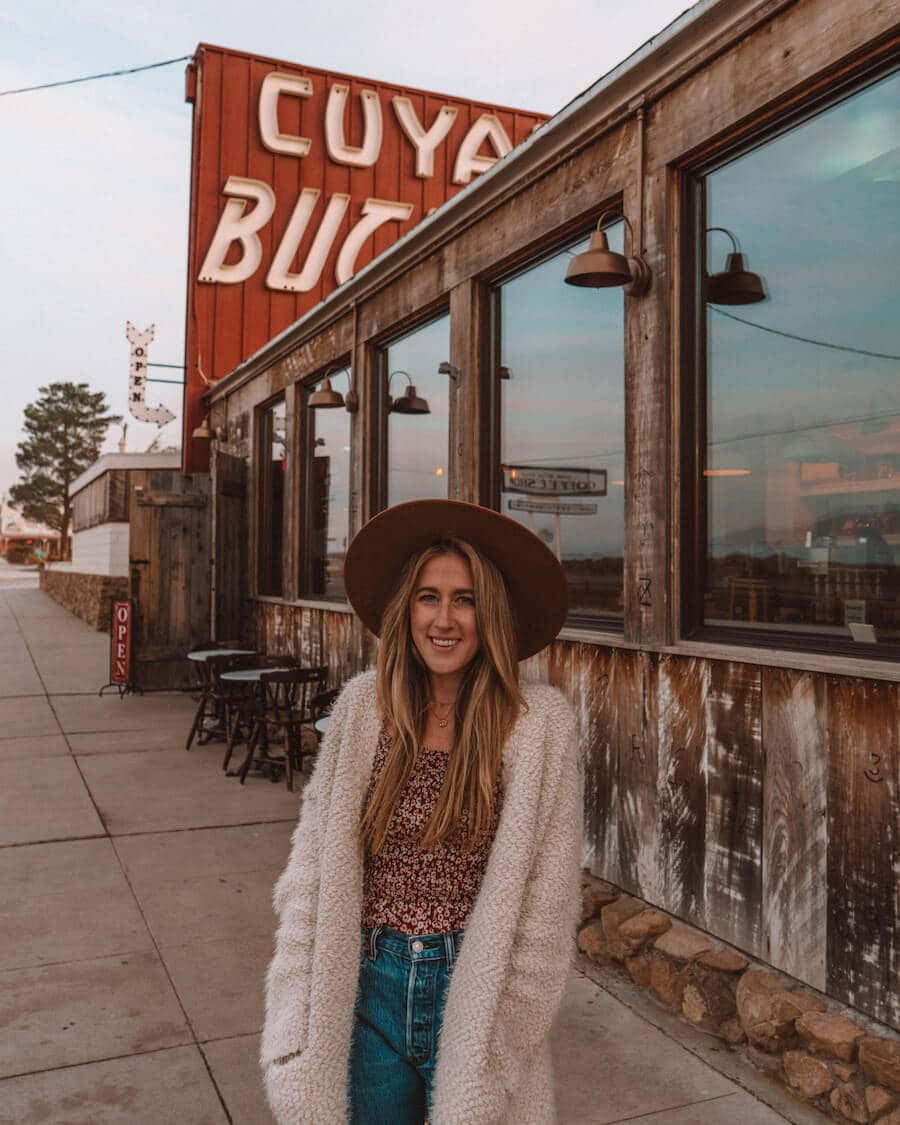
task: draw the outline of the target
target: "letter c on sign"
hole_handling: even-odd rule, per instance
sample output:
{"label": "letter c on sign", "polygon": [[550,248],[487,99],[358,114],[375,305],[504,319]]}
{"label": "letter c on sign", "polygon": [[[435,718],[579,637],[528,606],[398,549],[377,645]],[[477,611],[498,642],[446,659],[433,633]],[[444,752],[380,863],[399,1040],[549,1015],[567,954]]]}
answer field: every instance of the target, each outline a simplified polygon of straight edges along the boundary
{"label": "letter c on sign", "polygon": [[310,138],[281,133],[278,123],[278,101],[281,94],[305,98],[312,97],[313,89],[311,80],[305,77],[274,71],[265,76],[262,84],[258,106],[259,127],[262,143],[266,149],[274,153],[304,157],[309,153],[311,145]]}

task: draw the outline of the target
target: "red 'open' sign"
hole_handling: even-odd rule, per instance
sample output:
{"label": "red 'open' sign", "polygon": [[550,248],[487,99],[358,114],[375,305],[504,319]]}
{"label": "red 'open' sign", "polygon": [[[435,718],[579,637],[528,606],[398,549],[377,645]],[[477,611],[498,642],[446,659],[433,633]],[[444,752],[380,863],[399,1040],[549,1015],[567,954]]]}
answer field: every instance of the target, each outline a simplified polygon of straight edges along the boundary
{"label": "red 'open' sign", "polygon": [[130,684],[133,607],[131,601],[124,600],[113,602],[110,666],[110,682],[116,684]]}

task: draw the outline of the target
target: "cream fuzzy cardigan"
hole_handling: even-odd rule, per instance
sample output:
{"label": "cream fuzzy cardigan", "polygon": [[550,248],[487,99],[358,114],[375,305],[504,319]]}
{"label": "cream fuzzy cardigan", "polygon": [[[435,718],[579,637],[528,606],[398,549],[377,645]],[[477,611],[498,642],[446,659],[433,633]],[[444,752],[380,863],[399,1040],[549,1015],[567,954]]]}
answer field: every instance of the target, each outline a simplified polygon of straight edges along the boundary
{"label": "cream fuzzy cardigan", "polygon": [[[560,692],[541,683],[522,685],[529,710],[518,719],[503,753],[504,800],[488,863],[452,975],[442,1025],[435,1079],[432,1125],[548,1125],[556,1120],[547,1036],[564,990],[578,911],[582,821],[576,729],[573,713]],[[348,1062],[358,980],[363,868],[358,826],[381,724],[373,671],[350,680],[337,701],[312,779],[307,783],[289,860],[273,892],[280,923],[266,982],[266,1009],[260,1056],[269,1102],[279,1125],[345,1125],[348,1114]]]}

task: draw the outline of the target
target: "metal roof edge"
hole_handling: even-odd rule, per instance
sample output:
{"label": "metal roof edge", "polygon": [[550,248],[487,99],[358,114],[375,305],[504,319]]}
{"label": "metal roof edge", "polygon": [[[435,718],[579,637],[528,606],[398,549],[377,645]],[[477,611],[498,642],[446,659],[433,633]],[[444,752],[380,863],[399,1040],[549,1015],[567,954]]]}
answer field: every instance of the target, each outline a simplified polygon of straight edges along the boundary
{"label": "metal roof edge", "polygon": [[700,0],[555,114],[503,158],[458,193],[306,313],[233,369],[205,393],[212,403],[239,388],[344,314],[373,291],[410,267],[414,259],[477,220],[493,202],[523,184],[535,164],[547,168],[558,162],[584,138],[596,133],[613,114],[697,54],[704,44],[720,35],[758,10],[784,6],[796,0]]}

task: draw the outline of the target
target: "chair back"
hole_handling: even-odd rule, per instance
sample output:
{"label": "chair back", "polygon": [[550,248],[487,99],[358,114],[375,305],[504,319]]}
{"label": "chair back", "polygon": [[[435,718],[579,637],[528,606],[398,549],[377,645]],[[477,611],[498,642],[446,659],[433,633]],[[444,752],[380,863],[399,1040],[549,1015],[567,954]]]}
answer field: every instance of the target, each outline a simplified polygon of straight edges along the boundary
{"label": "chair back", "polygon": [[321,690],[327,678],[327,667],[317,667],[315,668],[293,668],[288,670],[264,672],[260,678],[265,693],[267,716],[270,720],[277,722],[294,721],[304,721],[308,719],[309,701],[314,694]]}
{"label": "chair back", "polygon": [[281,655],[275,654],[265,654],[254,657],[254,667],[278,669],[293,669],[299,667],[299,662],[297,658],[288,654]]}

